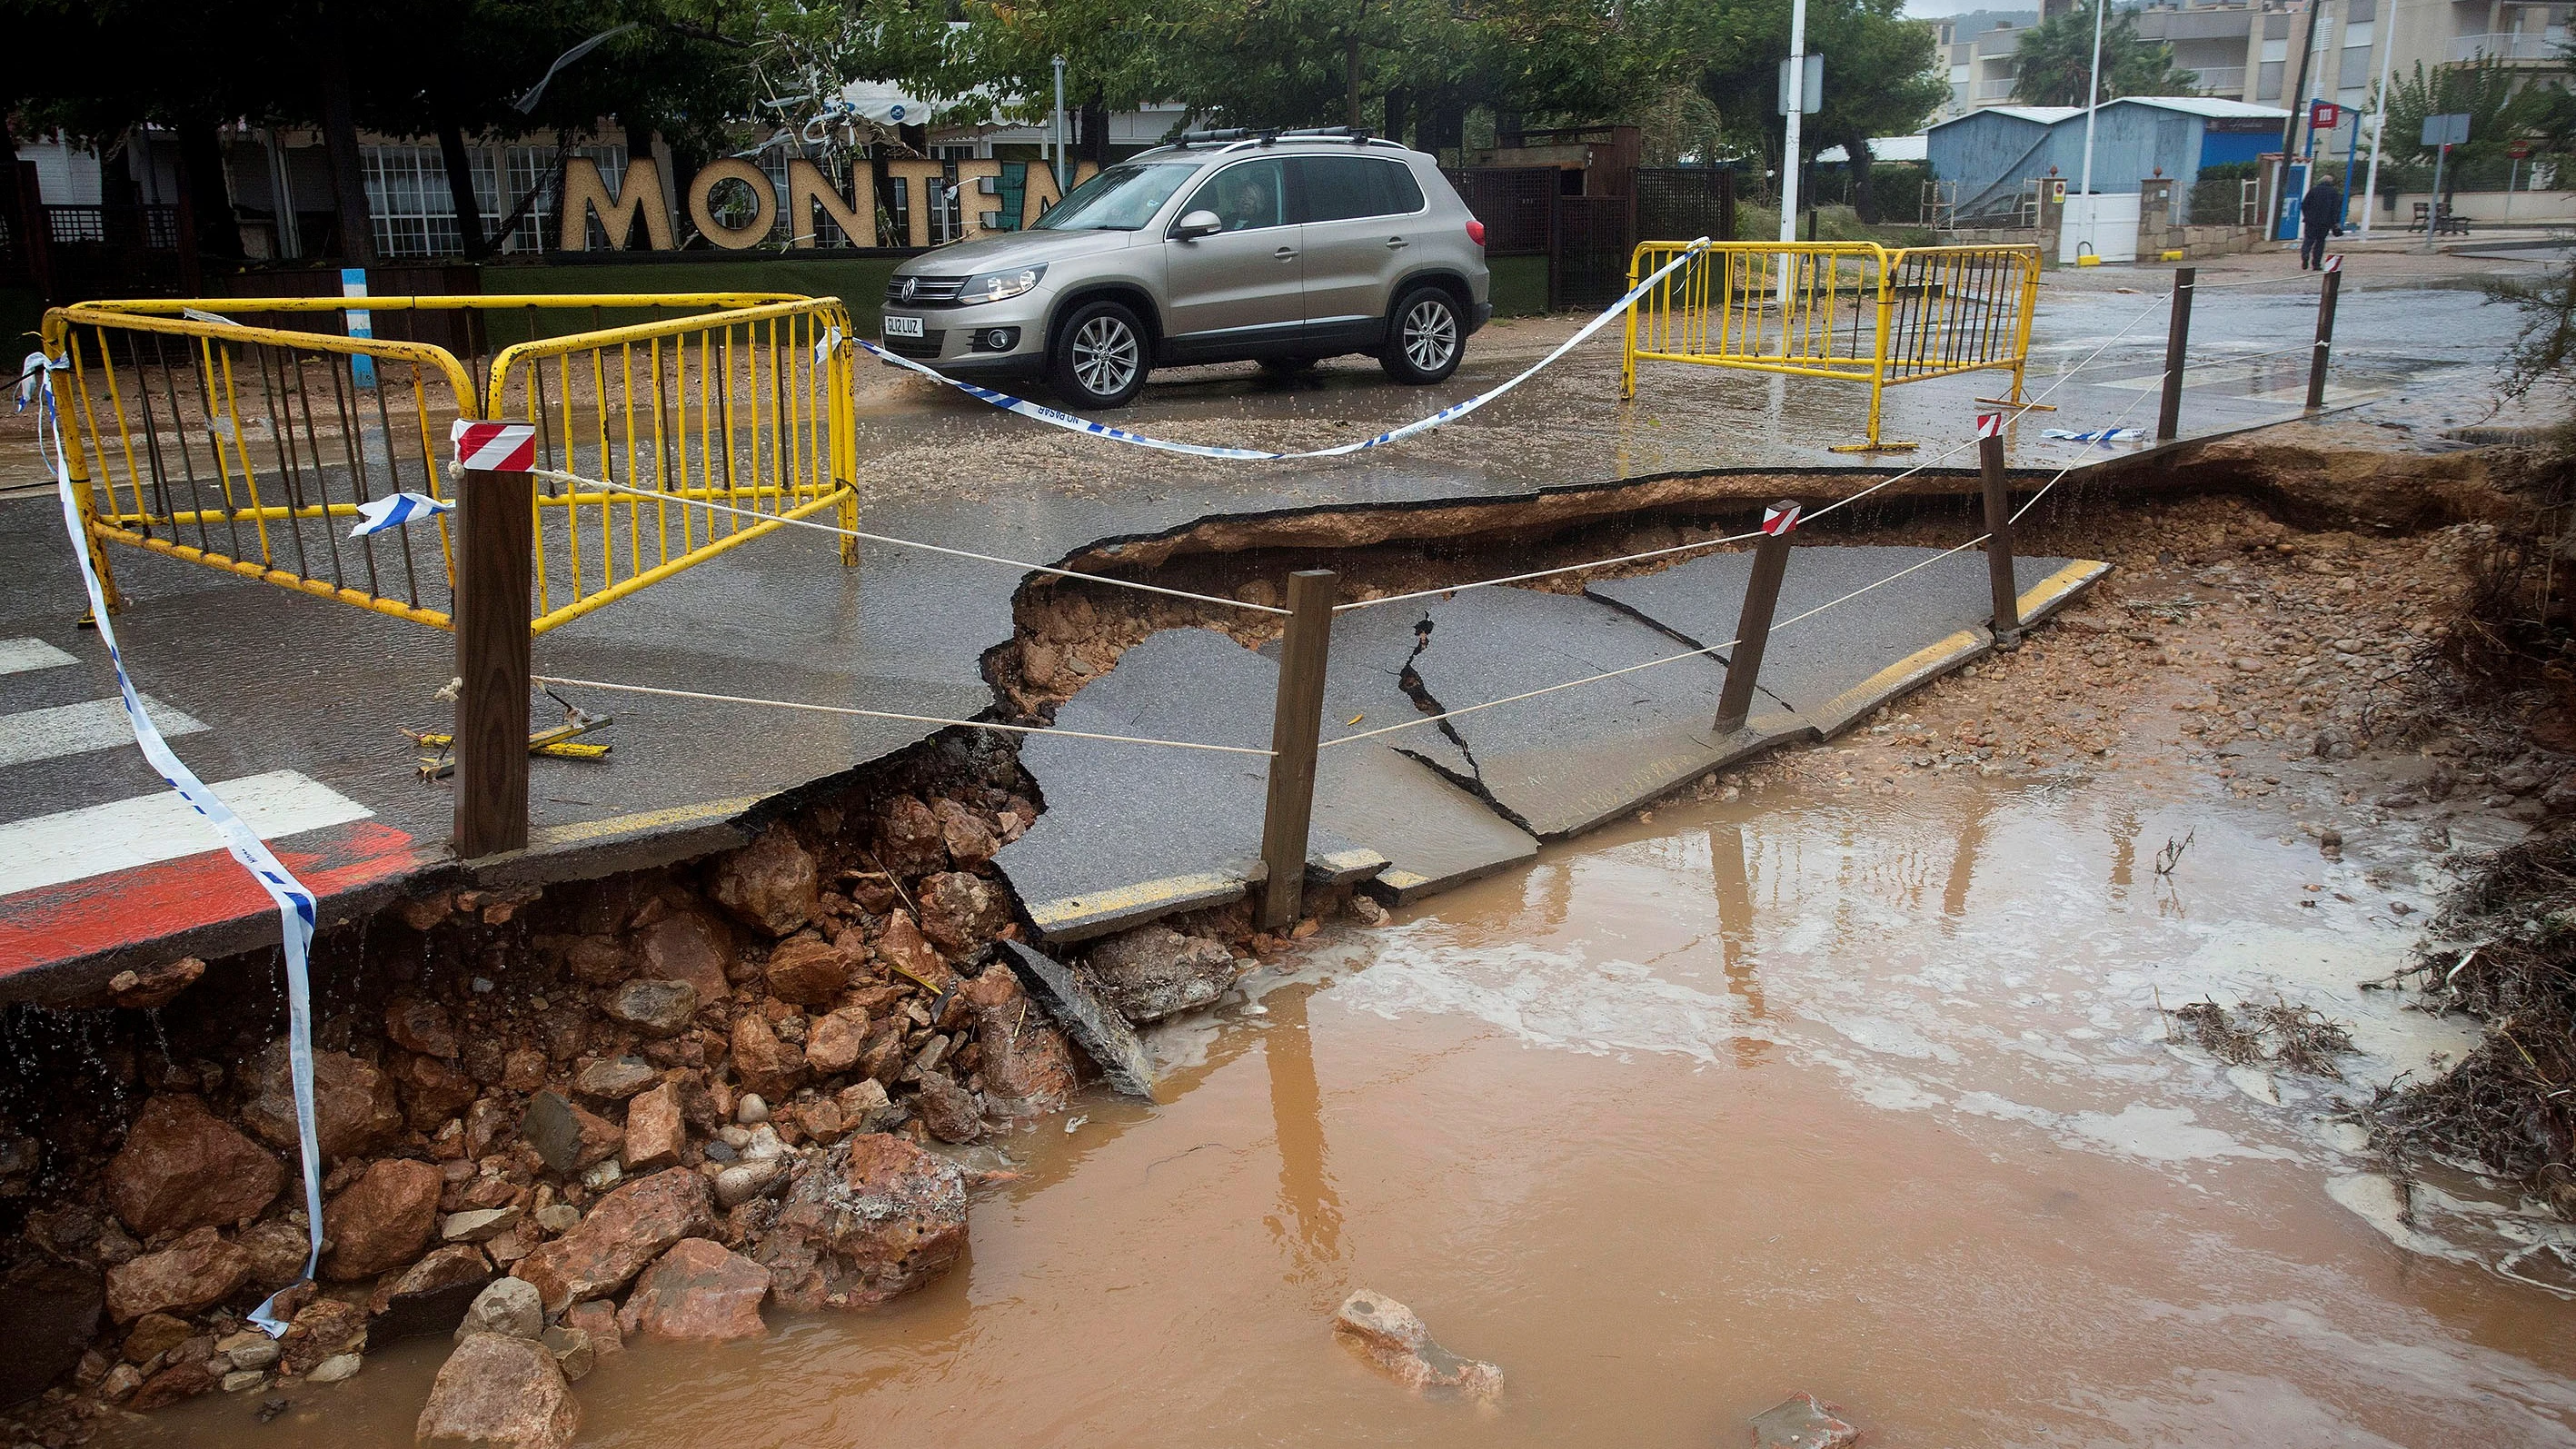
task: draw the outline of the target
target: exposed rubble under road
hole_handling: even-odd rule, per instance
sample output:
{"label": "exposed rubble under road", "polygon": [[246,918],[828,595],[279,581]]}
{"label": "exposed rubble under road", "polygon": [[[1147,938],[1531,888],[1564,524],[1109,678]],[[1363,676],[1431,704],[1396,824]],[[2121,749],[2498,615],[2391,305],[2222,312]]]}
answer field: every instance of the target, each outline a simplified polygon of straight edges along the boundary
{"label": "exposed rubble under road", "polygon": [[[636,1324],[687,1319],[689,1284],[709,1280],[708,1321],[740,1316],[729,1251],[765,1268],[781,1301],[859,1306],[907,1289],[951,1260],[992,1142],[1062,1110],[1092,1070],[994,947],[1026,933],[990,864],[1044,804],[1000,737],[954,731],[886,764],[778,804],[752,846],[672,867],[513,892],[437,892],[325,937],[316,953],[333,1256],[277,1357],[242,1335],[241,1309],[301,1271],[304,1237],[269,1057],[284,1023],[269,952],[129,982],[129,1005],[9,1013],[0,1202],[16,1243],[7,1281],[50,1325],[11,1364],[27,1432],[49,1443],[86,1440],[103,1416],[239,1383],[291,1388],[441,1302],[463,1313],[458,1286],[516,1272],[562,1300],[544,1306],[592,1327],[557,1353],[566,1370],[617,1324],[604,1305],[650,1269],[657,1307],[627,1311]],[[1700,779],[1685,794],[1761,792],[1793,778],[1852,792],[1896,793],[1914,774],[1965,771],[2045,782],[2119,754],[2171,755],[2321,839],[2402,830],[2463,846],[2500,840],[2570,807],[2567,760],[2548,751],[2464,749],[2440,737],[2428,682],[2469,558],[2509,505],[2487,476],[2511,460],[2491,452],[2384,453],[2308,427],[2290,441],[2201,444],[2139,495],[2098,485],[2051,499],[2025,526],[2023,548],[2109,559],[2114,573],[2045,633],[1888,706],[1846,739]],[[1286,538],[1231,524],[1166,540],[1150,554],[1157,581],[1239,595],[1294,564],[1336,566],[1363,596],[1709,536],[1764,490],[1676,502],[1638,516],[1573,518],[1535,542],[1509,513],[1418,510],[1294,522]],[[1061,582],[1023,591],[1018,639],[987,662],[1004,714],[1040,719],[1155,630],[1215,626],[1246,650],[1267,638],[1239,612]],[[1257,934],[1241,905],[1185,916],[1087,952],[1065,974],[1136,1016],[1195,1009],[1320,931],[1366,929],[1377,905],[1325,889],[1291,933]],[[1954,543],[1972,516],[1964,498],[1913,496],[1858,508],[1836,536],[1890,546]],[[905,1228],[915,1249],[854,1232],[846,1208],[862,1200]]]}

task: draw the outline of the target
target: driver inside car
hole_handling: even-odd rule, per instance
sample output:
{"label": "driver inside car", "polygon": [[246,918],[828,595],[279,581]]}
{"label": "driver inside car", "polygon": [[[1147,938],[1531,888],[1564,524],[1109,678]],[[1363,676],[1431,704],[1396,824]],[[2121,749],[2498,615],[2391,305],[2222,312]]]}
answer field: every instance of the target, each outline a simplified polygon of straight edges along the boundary
{"label": "driver inside car", "polygon": [[1276,206],[1268,180],[1258,174],[1247,174],[1225,189],[1224,230],[1229,232],[1275,225]]}

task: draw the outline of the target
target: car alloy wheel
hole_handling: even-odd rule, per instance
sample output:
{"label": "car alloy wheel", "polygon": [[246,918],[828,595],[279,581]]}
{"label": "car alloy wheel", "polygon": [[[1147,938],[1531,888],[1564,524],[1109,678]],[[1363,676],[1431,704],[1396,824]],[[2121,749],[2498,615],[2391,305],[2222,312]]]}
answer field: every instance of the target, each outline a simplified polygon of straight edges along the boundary
{"label": "car alloy wheel", "polygon": [[1438,374],[1449,365],[1458,345],[1457,315],[1448,303],[1436,298],[1424,298],[1408,310],[1402,324],[1400,341],[1408,361],[1414,369],[1425,374]]}
{"label": "car alloy wheel", "polygon": [[1137,375],[1141,350],[1135,333],[1122,319],[1111,316],[1095,316],[1082,322],[1073,339],[1071,349],[1072,372],[1082,388],[1098,397],[1113,397],[1127,390]]}

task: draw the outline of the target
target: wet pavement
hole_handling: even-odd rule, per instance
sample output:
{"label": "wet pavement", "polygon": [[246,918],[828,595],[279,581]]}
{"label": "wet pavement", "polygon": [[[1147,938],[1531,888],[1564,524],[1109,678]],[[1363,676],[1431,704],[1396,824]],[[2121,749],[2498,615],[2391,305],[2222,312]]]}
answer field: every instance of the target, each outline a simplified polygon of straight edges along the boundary
{"label": "wet pavement", "polygon": [[[578,1386],[585,1449],[951,1439],[1042,1444],[1742,1444],[1748,1418],[1804,1389],[1892,1448],[2071,1445],[2294,1449],[2576,1444],[2576,1353],[2560,1299],[2498,1271],[2521,1241],[2566,1232],[2447,1176],[2418,1186],[2410,1223],[2344,1113],[2376,1085],[2474,1037],[2357,983],[2385,976],[2416,939],[2390,904],[2427,905],[2425,865],[2392,835],[2336,862],[2197,770],[2113,759],[2088,772],[2009,780],[1948,771],[1891,796],[1747,780],[1741,799],[1681,804],[1543,851],[1535,862],[1400,912],[1384,930],[1336,926],[1225,1004],[1148,1033],[1168,1084],[1163,1106],[1092,1089],[1063,1116],[974,1159],[1021,1174],[974,1203],[971,1258],[931,1287],[873,1312],[794,1318],[743,1345],[647,1345],[609,1359]],[[356,1379],[297,1391],[272,1423],[249,1398],[212,1395],[106,1430],[116,1446],[293,1449],[404,1442],[446,1341],[374,1345]],[[2169,1038],[2172,1007],[2279,997],[2347,1022],[2358,1050],[2334,1059],[2343,1081],[2223,1062]],[[1332,1307],[1360,1287],[1406,1302],[1447,1348],[1502,1366],[1504,1390],[1490,1407],[1395,1385],[1334,1340]],[[2195,840],[2170,876],[2153,869],[2161,846]]]}
{"label": "wet pavement", "polygon": [[[1659,573],[1596,587],[1597,597],[1498,587],[1338,613],[1328,662],[1318,804],[1308,852],[1309,877],[1340,883],[1395,872],[1390,888],[1403,900],[1526,859],[1532,839],[1577,835],[1704,774],[1790,741],[1830,738],[1893,697],[1992,649],[1987,559],[1976,551],[1822,546],[1791,550],[1776,655],[1764,659],[1762,701],[1738,729],[1715,729],[1752,555],[1691,557]],[[1259,857],[1266,760],[1239,754],[1172,750],[1063,734],[1031,738],[1021,758],[1049,805],[1037,825],[996,857],[1043,937],[1070,942],[1164,913],[1235,900],[1266,875]],[[1264,707],[1277,690],[1275,641],[1257,658],[1214,630],[1168,629],[1146,638],[1057,712],[1059,729],[1259,749],[1268,742]],[[2039,558],[2015,561],[2025,623],[2046,617],[2108,569],[2100,563]],[[1607,675],[1575,690],[1555,686]]]}
{"label": "wet pavement", "polygon": [[[862,481],[869,529],[1044,563],[1114,540],[1152,538],[1206,519],[1463,498],[1508,500],[1685,470],[1745,473],[1748,506],[1795,468],[1823,495],[1865,470],[1928,461],[1966,436],[1968,417],[2002,375],[1976,374],[1890,390],[1888,434],[1938,445],[1922,454],[1859,459],[1826,450],[1851,438],[1860,390],[1842,383],[1769,380],[1679,367],[1648,369],[1633,407],[1615,400],[1616,342],[1604,338],[1493,408],[1414,443],[1353,459],[1297,464],[1215,464],[1121,451],[1008,418],[936,385],[882,373],[862,381]],[[311,874],[333,920],[365,914],[399,886],[447,868],[448,787],[419,781],[404,728],[443,728],[451,643],[429,629],[120,547],[112,558],[127,599],[120,632],[139,687],[206,726],[173,744],[209,782],[268,781],[279,804],[265,822],[290,864]],[[788,530],[542,637],[535,652],[539,673],[961,718],[992,705],[980,661],[1011,636],[1016,570],[870,544],[857,571],[843,570],[828,537]],[[274,937],[264,899],[180,819],[170,828],[129,818],[160,786],[130,748],[64,751],[0,767],[0,826],[15,853],[42,847],[54,867],[0,899],[0,995],[66,991],[136,961],[243,949]],[[759,803],[903,748],[933,727],[728,704],[566,691],[576,704],[617,717],[608,761],[532,764],[533,850],[499,874],[548,879],[682,857],[732,842]],[[1280,447],[1337,442],[1470,395],[1526,365],[1571,326],[1550,318],[1484,333],[1457,378],[1435,389],[1399,390],[1351,359],[1282,385],[1235,367],[1172,374],[1123,422],[1175,436]],[[2045,289],[2031,387],[2094,355],[2011,440],[2017,468],[2054,470],[2116,453],[2037,438],[2038,427],[2150,422],[2162,328],[2158,278],[2141,273],[2130,296],[2091,278]],[[0,717],[105,700],[114,690],[94,637],[76,627],[78,587],[49,498],[0,500],[0,646],[32,641],[70,659],[0,672]],[[2490,359],[2513,318],[2466,291],[2377,289],[2359,280],[2344,301],[2338,386],[2401,390]],[[2304,353],[2244,362],[2187,393],[2186,428],[2197,435],[2296,415]],[[2197,357],[2246,356],[2303,340],[2311,307],[2298,283],[2268,282],[2200,312]],[[13,482],[41,478],[22,419],[3,441]],[[1506,838],[1467,853],[1466,868],[1512,845]]]}

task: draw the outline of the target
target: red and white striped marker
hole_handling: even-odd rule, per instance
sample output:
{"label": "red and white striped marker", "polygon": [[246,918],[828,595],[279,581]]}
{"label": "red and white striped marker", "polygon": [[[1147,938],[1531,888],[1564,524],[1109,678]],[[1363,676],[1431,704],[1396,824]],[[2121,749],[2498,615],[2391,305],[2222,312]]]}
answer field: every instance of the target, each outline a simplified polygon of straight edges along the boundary
{"label": "red and white striped marker", "polygon": [[451,435],[456,466],[465,469],[506,472],[533,471],[535,431],[532,424],[506,421],[478,421],[459,419],[452,424]]}
{"label": "red and white striped marker", "polygon": [[2326,257],[2323,270],[2327,272],[2339,272],[2344,258],[2341,254],[2331,254]]}
{"label": "red and white striped marker", "polygon": [[1764,534],[1774,536],[1784,535],[1794,530],[1800,516],[1800,508],[1795,502],[1783,505],[1766,507],[1761,529]]}
{"label": "red and white striped marker", "polygon": [[2003,432],[2006,419],[2003,413],[1981,413],[1976,416],[1976,427],[1975,436],[1979,438],[2000,437]]}

